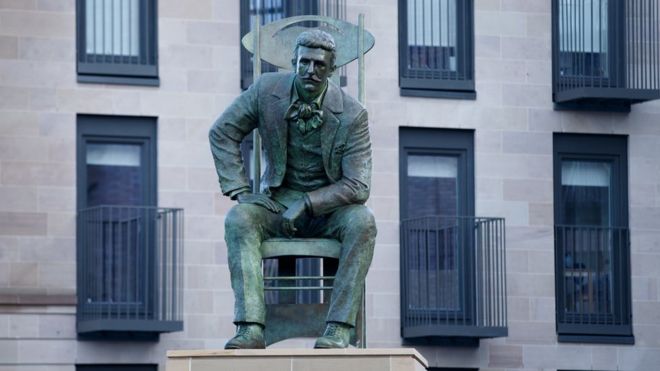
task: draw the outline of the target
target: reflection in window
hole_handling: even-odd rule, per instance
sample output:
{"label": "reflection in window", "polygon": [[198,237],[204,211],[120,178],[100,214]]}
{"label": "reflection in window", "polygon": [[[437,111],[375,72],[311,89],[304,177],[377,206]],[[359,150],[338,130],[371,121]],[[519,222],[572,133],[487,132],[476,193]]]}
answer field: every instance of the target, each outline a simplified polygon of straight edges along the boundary
{"label": "reflection in window", "polygon": [[609,30],[608,19],[608,0],[559,0],[559,41],[560,53],[559,57],[560,65],[560,76],[583,76],[608,78],[608,34]]}
{"label": "reflection in window", "polygon": [[454,156],[410,155],[408,159],[407,186],[408,218],[439,215],[446,216],[457,215],[458,205],[458,159]]}
{"label": "reflection in window", "polygon": [[408,10],[408,45],[409,51],[408,68],[413,69],[443,70],[456,71],[457,67],[456,55],[457,41],[457,17],[456,0],[409,0],[407,4]]}
{"label": "reflection in window", "polygon": [[431,308],[456,311],[461,309],[460,291],[461,287],[459,240],[462,236],[460,232],[461,227],[455,216],[458,212],[458,158],[454,156],[428,155],[409,155],[407,162],[407,175],[406,194],[408,207],[407,214],[410,218],[429,216],[447,216],[447,218],[435,218],[431,224],[408,230],[409,246],[409,259],[411,265],[420,269],[417,275],[412,268],[411,284],[420,289],[412,291],[410,301],[418,304],[419,308]]}
{"label": "reflection in window", "polygon": [[610,185],[611,173],[611,163],[605,162],[564,160],[562,164],[562,198],[564,218],[563,224],[577,225],[610,226],[610,207],[611,189]]}
{"label": "reflection in window", "polygon": [[86,147],[87,187],[87,207],[102,205],[144,205],[143,194],[143,182],[141,171],[141,146],[133,144],[121,144],[89,143]]}

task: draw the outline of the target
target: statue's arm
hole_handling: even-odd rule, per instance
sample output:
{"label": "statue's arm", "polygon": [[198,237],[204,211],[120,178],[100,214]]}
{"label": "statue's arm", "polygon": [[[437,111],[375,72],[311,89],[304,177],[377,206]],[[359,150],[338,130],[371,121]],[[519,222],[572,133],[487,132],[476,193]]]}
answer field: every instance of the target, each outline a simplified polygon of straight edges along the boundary
{"label": "statue's arm", "polygon": [[238,97],[234,101],[213,124],[209,132],[210,145],[222,193],[234,199],[239,194],[250,190],[249,181],[245,173],[244,165],[240,150],[240,144],[245,136],[258,126],[258,95],[259,85],[257,81]]}
{"label": "statue's arm", "polygon": [[369,196],[371,179],[372,163],[367,111],[363,110],[356,118],[348,135],[345,151],[342,158],[342,178],[337,182],[307,193],[307,203],[313,215],[323,215],[341,206],[365,203]]}

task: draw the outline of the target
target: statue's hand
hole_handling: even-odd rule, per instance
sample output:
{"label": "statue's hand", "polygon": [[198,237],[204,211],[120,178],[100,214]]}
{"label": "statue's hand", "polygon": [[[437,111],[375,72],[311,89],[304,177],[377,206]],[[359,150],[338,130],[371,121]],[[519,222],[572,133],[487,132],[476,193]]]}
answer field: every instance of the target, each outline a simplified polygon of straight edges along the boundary
{"label": "statue's hand", "polygon": [[244,203],[253,204],[261,206],[274,213],[279,213],[284,211],[284,207],[270,198],[266,195],[262,194],[257,194],[245,192],[238,195],[237,199],[239,203]]}
{"label": "statue's hand", "polygon": [[291,239],[297,230],[295,227],[295,222],[302,216],[307,212],[307,207],[304,199],[300,199],[295,202],[284,212],[283,217],[283,228],[285,232]]}

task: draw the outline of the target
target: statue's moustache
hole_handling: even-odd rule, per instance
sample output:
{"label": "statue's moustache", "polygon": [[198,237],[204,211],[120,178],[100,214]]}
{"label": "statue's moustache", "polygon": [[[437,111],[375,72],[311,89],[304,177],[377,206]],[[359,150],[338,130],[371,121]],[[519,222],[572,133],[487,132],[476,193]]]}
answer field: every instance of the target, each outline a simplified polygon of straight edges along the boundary
{"label": "statue's moustache", "polygon": [[315,82],[319,82],[320,84],[321,80],[317,76],[313,75],[311,75],[303,77],[304,80],[311,80]]}

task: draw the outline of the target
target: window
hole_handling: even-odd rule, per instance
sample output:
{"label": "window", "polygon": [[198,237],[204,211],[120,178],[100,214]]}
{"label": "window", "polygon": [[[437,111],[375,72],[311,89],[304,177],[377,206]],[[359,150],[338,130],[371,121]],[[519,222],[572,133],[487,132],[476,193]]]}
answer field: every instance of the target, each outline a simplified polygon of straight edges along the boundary
{"label": "window", "polygon": [[[241,38],[253,29],[254,15],[260,14],[262,24],[267,24],[284,18],[303,15],[320,15],[340,19],[346,19],[346,0],[246,0],[240,2],[240,24]],[[252,54],[241,46],[241,88],[245,90],[252,84],[253,74]],[[336,73],[339,77],[339,84],[346,87],[346,67],[341,67]],[[277,72],[278,68],[266,62],[262,62],[262,73],[267,72]],[[311,24],[306,25],[302,24],[306,26],[315,26]],[[293,56],[293,50],[291,52]]]}
{"label": "window", "polygon": [[629,343],[633,341],[631,324],[629,235],[628,220],[627,138],[619,136],[565,134],[554,134],[554,202],[557,329],[560,341]]}
{"label": "window", "polygon": [[[506,317],[504,309],[504,281],[503,260],[504,255],[503,222],[502,218],[483,218],[474,216],[474,131],[415,128],[400,128],[400,187],[402,299],[402,321],[403,337],[408,339],[430,337],[489,337],[506,335]],[[488,263],[483,259],[490,253]]]}
{"label": "window", "polygon": [[77,139],[77,205],[78,211],[77,228],[78,272],[78,332],[82,334],[99,333],[104,331],[157,332],[181,330],[181,297],[180,255],[182,236],[182,210],[157,208],[156,163],[156,122],[155,118],[79,115]]}
{"label": "window", "polygon": [[79,82],[147,85],[158,86],[158,73],[157,26],[157,0],[77,0],[77,69]]}
{"label": "window", "polygon": [[476,99],[474,79],[474,51],[473,0],[399,0],[399,83],[402,96],[437,97],[471,99]]}
{"label": "window", "polygon": [[152,118],[109,116],[78,115],[78,185],[77,200],[78,210],[102,205],[147,206],[155,206],[157,202],[156,169],[156,120]]}

